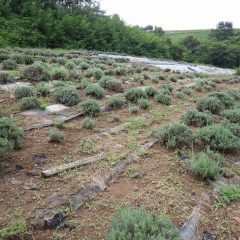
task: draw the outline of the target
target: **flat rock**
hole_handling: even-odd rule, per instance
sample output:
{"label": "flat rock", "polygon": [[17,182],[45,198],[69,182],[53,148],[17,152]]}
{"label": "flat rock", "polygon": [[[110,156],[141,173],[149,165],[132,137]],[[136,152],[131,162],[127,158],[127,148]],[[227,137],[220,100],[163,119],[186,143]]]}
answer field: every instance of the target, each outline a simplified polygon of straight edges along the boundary
{"label": "flat rock", "polygon": [[0,88],[1,90],[10,91],[14,91],[16,88],[25,86],[26,87],[32,86],[31,85],[31,83],[27,82],[13,82],[15,83],[0,84]]}
{"label": "flat rock", "polygon": [[46,115],[51,113],[60,112],[64,110],[68,109],[68,107],[64,105],[60,104],[53,104],[55,105],[51,105],[47,106],[45,110],[36,109],[32,110],[25,111],[19,114],[26,116],[33,116]]}

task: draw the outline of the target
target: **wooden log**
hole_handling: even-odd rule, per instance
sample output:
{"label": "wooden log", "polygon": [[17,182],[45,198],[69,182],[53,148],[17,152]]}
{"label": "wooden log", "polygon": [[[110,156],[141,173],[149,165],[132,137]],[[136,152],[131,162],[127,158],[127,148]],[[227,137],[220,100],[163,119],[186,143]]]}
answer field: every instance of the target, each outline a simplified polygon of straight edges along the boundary
{"label": "wooden log", "polygon": [[[56,121],[52,121],[52,122],[44,124],[37,124],[27,128],[23,129],[25,131],[30,131],[32,130],[44,128],[54,126],[55,122]],[[67,118],[62,121],[64,122],[69,122],[75,119],[85,115],[84,112],[81,112],[72,116],[70,116]]]}
{"label": "wooden log", "polygon": [[183,226],[181,229],[180,234],[183,240],[194,240],[197,232],[198,227],[200,223],[201,215],[201,203],[194,208],[194,209],[189,219]]}
{"label": "wooden log", "polygon": [[102,160],[105,156],[104,152],[99,154],[94,156],[79,160],[65,164],[56,167],[50,168],[52,169],[45,170],[41,172],[42,176],[46,178],[49,177],[51,177],[60,173],[64,171],[72,169],[77,167],[82,166],[95,162]]}

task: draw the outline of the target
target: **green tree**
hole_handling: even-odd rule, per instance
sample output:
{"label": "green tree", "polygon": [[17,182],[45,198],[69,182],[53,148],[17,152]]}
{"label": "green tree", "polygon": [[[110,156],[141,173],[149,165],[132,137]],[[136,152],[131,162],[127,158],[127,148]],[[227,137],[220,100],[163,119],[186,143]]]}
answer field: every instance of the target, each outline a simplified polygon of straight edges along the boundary
{"label": "green tree", "polygon": [[216,29],[215,29],[211,31],[210,36],[211,38],[215,38],[216,40],[220,41],[228,39],[234,35],[233,26],[234,25],[230,22],[226,22],[222,21],[218,23]]}

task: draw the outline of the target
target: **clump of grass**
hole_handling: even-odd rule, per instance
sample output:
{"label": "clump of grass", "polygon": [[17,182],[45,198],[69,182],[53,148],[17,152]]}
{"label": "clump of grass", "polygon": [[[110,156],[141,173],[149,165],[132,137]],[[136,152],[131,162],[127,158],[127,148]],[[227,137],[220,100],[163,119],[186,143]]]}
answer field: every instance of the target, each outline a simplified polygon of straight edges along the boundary
{"label": "clump of grass", "polygon": [[196,175],[203,180],[208,180],[206,179],[215,180],[219,179],[221,170],[219,166],[214,160],[210,159],[208,155],[204,152],[201,152],[199,157],[197,160],[194,155],[189,162],[190,166],[190,170]]}
{"label": "clump of grass", "polygon": [[197,102],[197,109],[202,112],[207,111],[209,111],[214,114],[219,114],[223,109],[224,111],[224,107],[222,103],[218,98],[214,97],[205,97],[201,99]]}
{"label": "clump of grass", "polygon": [[117,76],[118,75],[124,76],[127,75],[127,71],[126,68],[122,67],[118,66],[120,67],[116,67],[114,70],[114,72]]}
{"label": "clump of grass", "polygon": [[147,95],[145,91],[139,88],[131,88],[133,89],[129,89],[125,92],[125,96],[128,101],[132,102],[136,102],[140,99],[146,99],[147,97]]}
{"label": "clump of grass", "polygon": [[232,107],[235,103],[235,101],[233,97],[232,98],[231,94],[229,94],[226,92],[217,92],[209,94],[209,97],[213,97],[218,99],[222,104],[225,107],[223,108],[228,108]]}
{"label": "clump of grass", "polygon": [[101,111],[101,107],[99,103],[95,100],[93,99],[89,99],[87,100],[83,100],[85,101],[81,102],[81,105],[85,114],[92,117],[96,117],[100,115]]}
{"label": "clump of grass", "polygon": [[168,148],[174,148],[186,146],[190,147],[193,141],[193,135],[191,129],[189,129],[186,125],[182,124],[172,124],[154,131],[153,134],[154,137],[157,138],[161,139]]}
{"label": "clump of grass", "polygon": [[29,97],[25,97],[21,99],[20,100],[18,104],[19,104],[19,108],[22,110],[24,110],[35,109],[40,108],[41,103],[39,99],[37,97],[31,96]]}
{"label": "clump of grass", "polygon": [[164,104],[168,106],[171,105],[172,99],[170,98],[172,97],[162,92],[159,92],[159,93],[155,95],[155,100],[160,103]]}
{"label": "clump of grass", "polygon": [[46,97],[49,93],[49,89],[48,85],[44,82],[41,82],[37,84],[36,89],[37,93],[41,96]]}
{"label": "clump of grass", "polygon": [[101,87],[105,88],[111,91],[122,92],[123,92],[123,86],[122,82],[117,80],[113,77],[105,76],[106,77],[101,78],[98,83],[99,83]]}
{"label": "clump of grass", "polygon": [[110,232],[107,238],[108,240],[125,239],[166,239],[179,240],[181,239],[179,231],[175,225],[171,221],[168,216],[164,215],[156,216],[152,216],[146,212],[143,208],[135,209],[131,207],[127,206],[122,206],[118,211],[114,217],[110,226]]}
{"label": "clump of grass", "polygon": [[17,99],[21,99],[25,97],[32,97],[34,94],[33,90],[31,88],[23,86],[24,87],[19,87],[15,89],[14,94],[15,98]]}
{"label": "clump of grass", "polygon": [[78,147],[77,152],[81,152],[87,154],[95,154],[97,151],[97,147],[95,142],[90,139],[85,139],[81,141],[80,144],[79,149]]}
{"label": "clump of grass", "polygon": [[105,90],[100,86],[96,84],[91,83],[89,84],[88,84],[84,90],[87,95],[89,95],[93,96],[97,98],[103,98],[105,95]]}
{"label": "clump of grass", "polygon": [[99,68],[90,68],[86,71],[85,76],[88,77],[93,77],[97,79],[100,79],[103,75],[103,71]]}
{"label": "clump of grass", "polygon": [[0,138],[4,139],[10,142],[10,143],[13,147],[13,149],[20,149],[23,143],[23,133],[21,129],[17,127],[16,123],[12,120],[8,118],[0,118]]}
{"label": "clump of grass", "polygon": [[154,87],[154,86],[150,86],[146,88],[145,91],[147,95],[147,96],[152,97],[156,96],[154,95],[157,94],[158,91],[157,88]]}
{"label": "clump of grass", "polygon": [[66,81],[68,78],[68,70],[65,68],[61,66],[56,66],[52,68],[51,71],[51,78],[54,80]]}
{"label": "clump of grass", "polygon": [[15,70],[17,68],[17,64],[16,61],[15,61],[11,59],[6,59],[8,60],[4,60],[2,63],[3,70]]}
{"label": "clump of grass", "polygon": [[52,95],[55,99],[56,102],[67,105],[68,106],[73,106],[79,103],[80,102],[80,98],[78,93],[75,87],[67,85],[65,86],[60,86],[55,88],[52,94]]}
{"label": "clump of grass", "polygon": [[26,67],[23,71],[21,75],[22,80],[25,81],[34,81],[34,82],[49,81],[50,79],[50,74],[47,68],[43,65],[39,63],[33,63],[35,64]]}
{"label": "clump of grass", "polygon": [[13,144],[8,140],[4,138],[0,137],[0,163],[1,161],[1,160],[9,154],[13,149]]}
{"label": "clump of grass", "polygon": [[218,194],[219,196],[217,200],[217,206],[220,207],[224,207],[234,201],[240,199],[240,187],[234,186],[225,186],[218,189]]}
{"label": "clump of grass", "polygon": [[49,139],[50,137],[50,142],[60,143],[64,142],[64,132],[59,130],[60,129],[55,128],[51,129],[48,133]]}
{"label": "clump of grass", "polygon": [[123,107],[124,105],[124,100],[122,98],[118,97],[112,97],[108,100],[108,104],[110,108],[115,109],[119,109]]}
{"label": "clump of grass", "polygon": [[94,119],[90,118],[87,118],[83,120],[82,123],[83,128],[89,129],[93,129],[94,128],[96,124]]}
{"label": "clump of grass", "polygon": [[156,79],[161,80],[166,80],[166,75],[163,73],[160,72],[156,74]]}
{"label": "clump of grass", "polygon": [[137,117],[133,119],[130,120],[132,121],[127,122],[125,127],[127,131],[130,135],[134,135],[135,136],[139,134],[140,134],[141,129],[144,125],[145,127],[147,123],[146,120],[146,118],[144,117],[138,116],[140,117]]}
{"label": "clump of grass", "polygon": [[212,149],[219,150],[224,150],[222,151],[229,150],[236,151],[240,146],[240,142],[239,137],[235,136],[231,130],[220,124],[212,124],[214,125],[204,127],[197,132],[196,139],[206,146],[208,146]]}
{"label": "clump of grass", "polygon": [[222,112],[221,111],[221,115],[225,117],[229,122],[234,123],[240,123],[240,108],[237,108],[233,109],[229,109]]}
{"label": "clump of grass", "polygon": [[149,101],[146,99],[139,99],[138,102],[137,102],[140,108],[145,110],[149,109],[150,105]]}
{"label": "clump of grass", "polygon": [[208,113],[206,112],[198,112],[197,110],[193,109],[194,110],[189,110],[185,113],[183,117],[183,121],[186,125],[191,126],[193,126],[200,127],[212,124],[214,120],[214,117]]}
{"label": "clump of grass", "polygon": [[13,76],[6,72],[0,72],[0,82],[1,84],[5,84],[14,82],[14,80]]}
{"label": "clump of grass", "polygon": [[132,114],[138,114],[140,110],[141,109],[137,106],[129,106],[129,112]]}
{"label": "clump of grass", "polygon": [[25,221],[23,222],[19,222],[15,223],[11,226],[9,227],[0,229],[0,239],[14,239],[21,238],[23,239],[28,234],[28,227],[26,222]]}

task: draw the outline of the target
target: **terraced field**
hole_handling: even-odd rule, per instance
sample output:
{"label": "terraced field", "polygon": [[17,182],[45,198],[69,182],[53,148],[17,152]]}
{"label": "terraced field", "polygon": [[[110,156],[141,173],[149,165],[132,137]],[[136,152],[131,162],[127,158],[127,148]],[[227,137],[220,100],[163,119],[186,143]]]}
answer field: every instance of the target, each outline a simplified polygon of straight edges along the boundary
{"label": "terraced field", "polygon": [[[0,193],[0,239],[75,239],[88,240],[111,239],[197,239],[239,239],[240,210],[239,206],[240,190],[240,90],[240,77],[233,75],[211,75],[195,73],[183,73],[132,62],[124,58],[114,59],[100,56],[95,53],[80,51],[57,51],[37,49],[21,49],[17,48],[0,51],[1,66],[0,79],[0,155],[1,161],[0,178],[1,182]],[[127,205],[131,210],[128,216],[141,207],[146,210],[141,217],[146,215],[153,216],[152,221],[161,214],[166,214],[171,220],[168,226],[175,237],[167,237],[160,231],[156,238],[148,232],[148,238],[141,238],[133,235],[128,238],[123,234],[121,219],[116,220],[120,214],[119,209],[124,209],[123,205]],[[117,222],[118,230],[113,219]]]}

